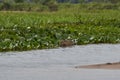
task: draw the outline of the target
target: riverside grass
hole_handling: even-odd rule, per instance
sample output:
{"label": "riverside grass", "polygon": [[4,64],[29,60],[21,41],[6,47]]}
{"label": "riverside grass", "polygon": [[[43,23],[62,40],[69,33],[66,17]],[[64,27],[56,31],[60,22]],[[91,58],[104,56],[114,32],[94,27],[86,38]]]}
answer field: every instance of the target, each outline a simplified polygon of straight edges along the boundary
{"label": "riverside grass", "polygon": [[89,44],[108,43],[120,43],[120,11],[118,10],[81,10],[75,11],[69,10],[65,12],[64,10],[62,11],[63,10],[56,12],[44,12],[40,13],[36,12],[7,12],[9,11],[0,12],[0,51],[21,51],[25,50],[42,49],[54,48],[59,47],[59,43],[61,40],[65,40],[67,39],[72,40],[78,45]]}

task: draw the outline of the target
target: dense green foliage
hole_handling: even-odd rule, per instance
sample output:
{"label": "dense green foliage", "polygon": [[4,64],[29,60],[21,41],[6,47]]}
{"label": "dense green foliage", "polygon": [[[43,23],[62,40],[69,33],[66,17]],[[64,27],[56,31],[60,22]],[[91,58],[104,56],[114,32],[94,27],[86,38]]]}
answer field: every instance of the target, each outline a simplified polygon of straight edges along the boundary
{"label": "dense green foliage", "polygon": [[0,0],[0,1],[5,2],[7,1],[12,2],[20,3],[23,2],[21,3],[26,2],[40,3],[48,3],[49,1],[52,2],[50,1],[54,2],[57,1],[55,2],[62,3],[80,3],[93,2],[107,2],[116,3],[120,2],[119,0]]}
{"label": "dense green foliage", "polygon": [[[120,0],[2,0],[4,1],[0,2],[0,10],[3,11],[7,11],[5,10],[10,11],[35,11],[39,12],[46,11],[58,11],[61,7],[61,5],[65,6],[63,5],[67,6],[63,8],[70,7],[74,7],[74,5],[78,5],[83,8],[86,9],[103,9],[101,10],[106,9],[115,9],[120,10]],[[73,3],[77,3],[78,4],[73,4]]]}
{"label": "dense green foliage", "polygon": [[0,51],[23,50],[39,49],[52,48],[59,47],[59,42],[62,40],[69,39],[74,41],[77,45],[86,44],[105,43],[120,43],[120,11],[118,10],[83,10],[71,8],[67,8],[65,9],[60,10],[62,11],[54,12],[44,12],[40,13],[36,12],[0,12]]}

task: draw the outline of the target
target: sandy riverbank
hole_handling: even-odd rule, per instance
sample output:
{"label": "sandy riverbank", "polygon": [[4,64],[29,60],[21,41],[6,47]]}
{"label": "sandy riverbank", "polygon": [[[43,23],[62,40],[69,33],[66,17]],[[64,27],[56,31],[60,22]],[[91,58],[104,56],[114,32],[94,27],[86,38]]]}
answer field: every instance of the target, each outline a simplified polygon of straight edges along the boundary
{"label": "sandy riverbank", "polygon": [[115,63],[111,63],[99,64],[88,65],[82,66],[77,66],[74,68],[82,68],[95,69],[120,69],[120,62],[113,62]]}

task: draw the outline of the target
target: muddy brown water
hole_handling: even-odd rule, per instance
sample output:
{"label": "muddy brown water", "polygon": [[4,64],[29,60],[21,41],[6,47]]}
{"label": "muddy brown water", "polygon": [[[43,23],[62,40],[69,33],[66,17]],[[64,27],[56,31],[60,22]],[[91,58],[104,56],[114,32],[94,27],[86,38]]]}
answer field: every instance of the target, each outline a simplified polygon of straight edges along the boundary
{"label": "muddy brown water", "polygon": [[75,66],[81,66],[85,65],[96,64],[112,62],[120,62],[120,44],[101,44],[97,45],[93,44],[95,45],[87,45],[77,46],[65,48],[50,49],[44,50],[37,50],[18,52],[12,52],[0,53],[0,80],[115,80],[120,80],[120,70],[110,70],[100,69],[102,70],[96,69],[76,69]]}

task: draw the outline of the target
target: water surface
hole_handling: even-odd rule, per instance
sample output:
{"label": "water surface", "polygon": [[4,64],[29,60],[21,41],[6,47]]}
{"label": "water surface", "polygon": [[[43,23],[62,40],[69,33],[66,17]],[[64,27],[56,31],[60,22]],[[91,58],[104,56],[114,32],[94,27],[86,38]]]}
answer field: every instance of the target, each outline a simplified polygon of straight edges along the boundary
{"label": "water surface", "polygon": [[43,50],[37,50],[18,52],[12,52],[0,53],[0,79],[3,80],[44,80],[84,80],[82,79],[87,80],[111,80],[115,79],[116,80],[120,80],[120,70],[108,70],[100,69],[102,70],[92,69],[76,69],[73,67],[78,66],[92,64],[106,63],[109,62],[119,62],[120,60],[120,44],[101,44],[97,45],[93,44],[95,45],[89,45],[77,46],[66,48],[51,49]]}

